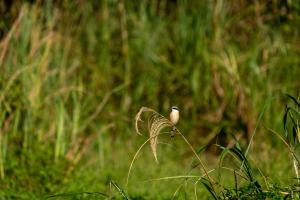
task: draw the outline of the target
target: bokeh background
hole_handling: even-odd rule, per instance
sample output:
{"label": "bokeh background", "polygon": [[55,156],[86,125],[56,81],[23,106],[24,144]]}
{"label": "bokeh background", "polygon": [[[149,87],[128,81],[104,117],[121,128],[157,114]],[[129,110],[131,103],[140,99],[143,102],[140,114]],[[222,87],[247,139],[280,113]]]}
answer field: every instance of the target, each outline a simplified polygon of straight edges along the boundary
{"label": "bokeh background", "polygon": [[[66,1],[11,1],[1,0],[0,5],[0,193],[4,199],[37,199],[53,194],[89,191],[102,192],[111,196],[118,195],[118,191],[111,186],[111,179],[123,188],[130,163],[138,148],[148,137],[147,133],[138,137],[134,128],[135,115],[142,106],[149,107],[167,117],[171,106],[177,105],[182,113],[178,127],[196,149],[209,144],[203,155],[209,169],[215,168],[220,151],[212,144],[233,145],[233,134],[245,149],[255,132],[250,151],[251,160],[265,172],[267,177],[279,183],[291,181],[293,174],[287,151],[280,140],[270,133],[269,128],[282,133],[283,127],[282,119],[287,101],[283,94],[289,94],[297,98],[300,90],[300,4],[296,0],[240,1],[210,0],[206,1],[166,0],[137,1],[115,0],[87,1],[82,0]],[[144,181],[149,179],[186,174],[193,155],[179,138],[172,140],[165,136],[158,150],[159,164],[155,163],[149,147],[145,147],[134,165],[129,185],[125,190],[132,197],[142,197],[150,199],[171,198],[174,194],[189,197],[193,192],[194,183],[186,184],[179,193],[175,194],[182,180]],[[200,184],[197,191],[204,195],[208,194]]]}

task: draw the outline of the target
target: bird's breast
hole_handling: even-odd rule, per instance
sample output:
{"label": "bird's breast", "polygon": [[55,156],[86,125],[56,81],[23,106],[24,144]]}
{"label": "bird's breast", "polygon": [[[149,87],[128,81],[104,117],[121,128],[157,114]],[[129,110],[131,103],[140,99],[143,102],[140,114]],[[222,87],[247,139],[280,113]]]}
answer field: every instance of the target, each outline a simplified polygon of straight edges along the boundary
{"label": "bird's breast", "polygon": [[170,114],[170,120],[174,125],[178,122],[179,118],[179,112],[177,111],[172,111]]}

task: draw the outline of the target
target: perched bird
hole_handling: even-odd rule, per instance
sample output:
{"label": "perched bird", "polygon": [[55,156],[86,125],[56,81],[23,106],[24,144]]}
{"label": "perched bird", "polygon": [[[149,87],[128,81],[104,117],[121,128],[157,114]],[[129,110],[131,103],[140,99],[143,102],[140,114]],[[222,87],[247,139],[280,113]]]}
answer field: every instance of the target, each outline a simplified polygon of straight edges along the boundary
{"label": "perched bird", "polygon": [[170,114],[170,120],[173,126],[171,133],[171,137],[174,137],[175,135],[175,125],[178,123],[179,119],[179,110],[177,106],[172,106]]}

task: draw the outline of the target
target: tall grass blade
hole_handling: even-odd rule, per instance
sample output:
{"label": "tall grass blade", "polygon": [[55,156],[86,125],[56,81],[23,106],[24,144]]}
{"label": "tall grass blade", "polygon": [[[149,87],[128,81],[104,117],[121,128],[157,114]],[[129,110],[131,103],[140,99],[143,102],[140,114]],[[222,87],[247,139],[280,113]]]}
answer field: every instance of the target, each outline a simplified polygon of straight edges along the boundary
{"label": "tall grass blade", "polygon": [[59,157],[63,155],[64,153],[65,144],[64,131],[65,133],[64,126],[65,128],[64,121],[64,112],[65,114],[64,106],[62,100],[60,100],[57,105],[57,133],[55,147],[55,161],[58,161]]}
{"label": "tall grass blade", "polygon": [[206,183],[209,181],[205,179],[201,181],[201,182],[207,190],[208,190],[215,200],[220,200],[221,199],[215,191],[214,188],[212,188],[210,184]]}
{"label": "tall grass blade", "polygon": [[232,147],[234,148],[230,148],[230,151],[234,153],[240,160],[242,163],[242,167],[244,168],[244,172],[246,172],[246,174],[250,181],[253,182],[254,180],[253,173],[251,168],[249,164],[247,159],[241,150],[236,147]]}
{"label": "tall grass blade", "polygon": [[298,100],[292,96],[288,94],[285,95],[290,98],[297,106],[299,109],[300,107],[300,102],[298,102]]}
{"label": "tall grass blade", "polygon": [[4,167],[4,158],[5,160],[4,153],[4,148],[5,144],[4,137],[4,133],[2,128],[4,123],[5,117],[6,112],[3,112],[0,117],[0,179],[4,179],[5,174]]}
{"label": "tall grass blade", "polygon": [[111,183],[116,189],[123,198],[125,200],[130,200],[130,199],[125,193],[122,189],[122,188],[118,186],[118,184],[113,181],[111,181]]}
{"label": "tall grass blade", "polygon": [[80,124],[79,126],[80,121],[78,120],[80,120],[81,110],[80,103],[77,96],[75,92],[73,92],[72,97],[74,105],[73,114],[73,119],[72,136],[72,142],[76,142],[75,141],[79,128]]}

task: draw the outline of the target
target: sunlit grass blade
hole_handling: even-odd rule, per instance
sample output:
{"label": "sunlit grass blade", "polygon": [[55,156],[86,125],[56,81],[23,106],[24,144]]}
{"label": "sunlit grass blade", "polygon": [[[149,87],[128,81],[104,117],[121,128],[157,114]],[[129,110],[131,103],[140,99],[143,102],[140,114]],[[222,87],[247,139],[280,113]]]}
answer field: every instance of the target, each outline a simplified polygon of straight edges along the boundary
{"label": "sunlit grass blade", "polygon": [[123,198],[123,199],[127,200],[131,200],[130,199],[125,193],[123,190],[116,182],[112,181],[111,182],[111,183],[114,187],[119,193]]}
{"label": "sunlit grass blade", "polygon": [[65,117],[65,111],[64,106],[62,101],[60,100],[57,105],[57,133],[55,145],[55,161],[58,161],[59,157],[60,157],[64,154],[65,142],[66,142],[64,137],[64,131],[65,123],[64,125]]}

